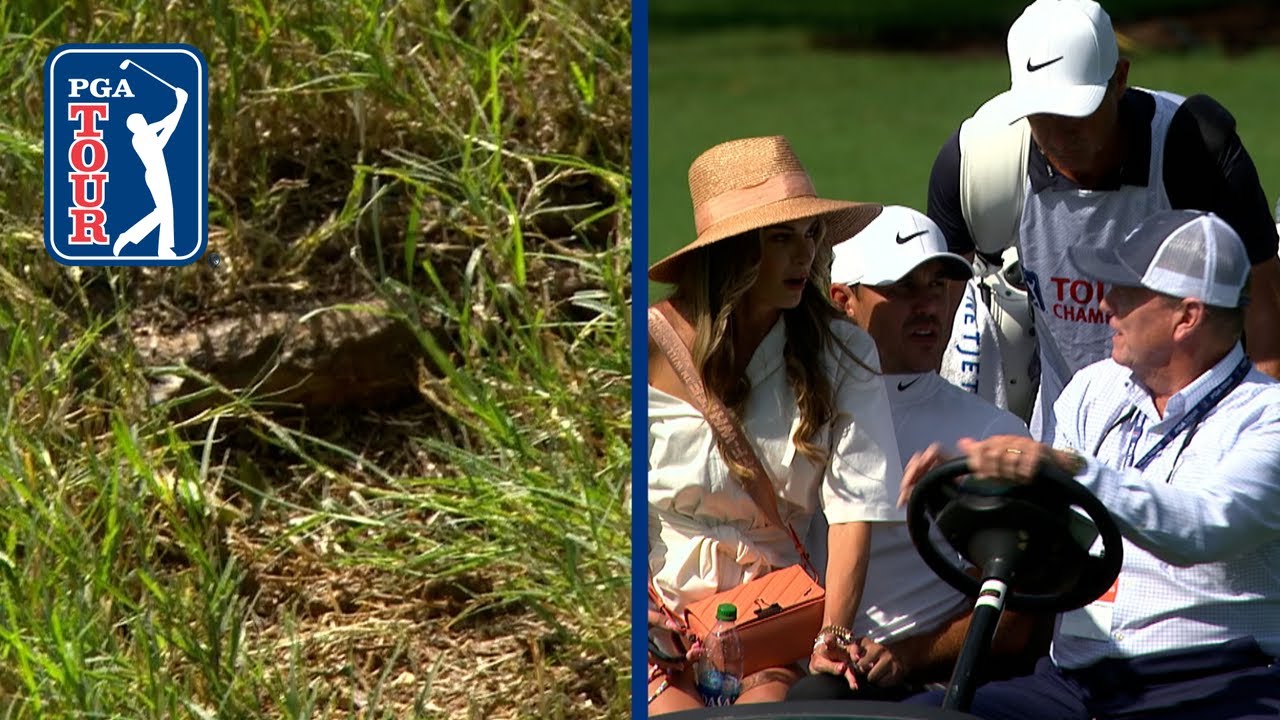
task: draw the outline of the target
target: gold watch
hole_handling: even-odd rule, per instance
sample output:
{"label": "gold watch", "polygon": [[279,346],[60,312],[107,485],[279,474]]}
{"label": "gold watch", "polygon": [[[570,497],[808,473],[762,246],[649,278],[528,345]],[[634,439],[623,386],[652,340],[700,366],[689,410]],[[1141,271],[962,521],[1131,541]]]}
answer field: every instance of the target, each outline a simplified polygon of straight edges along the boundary
{"label": "gold watch", "polygon": [[1060,450],[1059,461],[1060,466],[1071,476],[1074,477],[1080,473],[1087,465],[1085,458],[1073,450]]}

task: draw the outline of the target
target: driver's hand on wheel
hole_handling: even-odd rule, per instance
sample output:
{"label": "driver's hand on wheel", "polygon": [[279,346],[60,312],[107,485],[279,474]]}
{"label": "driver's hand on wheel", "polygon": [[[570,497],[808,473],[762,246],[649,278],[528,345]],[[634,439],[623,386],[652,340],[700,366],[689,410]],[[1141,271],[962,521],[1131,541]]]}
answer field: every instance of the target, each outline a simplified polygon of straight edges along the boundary
{"label": "driver's hand on wheel", "polygon": [[848,683],[850,688],[854,690],[858,689],[858,683],[855,673],[855,667],[861,651],[856,643],[845,647],[831,639],[820,637],[815,643],[809,662],[809,670],[814,673],[824,673],[844,677]]}
{"label": "driver's hand on wheel", "polygon": [[915,486],[928,471],[950,459],[943,454],[941,443],[933,443],[924,450],[916,453],[908,462],[904,469],[903,478],[897,503],[899,507],[906,505]]}
{"label": "driver's hand on wheel", "polygon": [[896,656],[891,648],[864,637],[858,640],[858,646],[861,651],[861,657],[856,664],[858,671],[866,677],[869,682],[881,687],[893,687],[903,683],[907,674],[907,669],[904,663]]}
{"label": "driver's hand on wheel", "polygon": [[1005,435],[988,437],[980,442],[966,438],[958,441],[957,447],[967,458],[970,470],[974,475],[992,478],[999,478],[1023,484],[1031,482],[1046,459],[1056,463],[1057,459],[1056,453],[1049,447],[1024,436]]}

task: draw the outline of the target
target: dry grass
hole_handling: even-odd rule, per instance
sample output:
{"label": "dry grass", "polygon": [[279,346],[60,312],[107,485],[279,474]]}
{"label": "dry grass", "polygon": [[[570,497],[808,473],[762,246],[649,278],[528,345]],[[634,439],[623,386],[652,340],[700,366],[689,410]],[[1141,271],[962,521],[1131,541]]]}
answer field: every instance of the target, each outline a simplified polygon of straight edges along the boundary
{"label": "dry grass", "polygon": [[[141,2],[127,9],[31,1],[0,8],[0,350],[10,391],[0,415],[0,710],[7,717],[621,717],[628,712],[628,531],[622,492],[629,477],[629,4],[615,0],[428,3],[242,0]],[[187,41],[202,48],[211,69],[210,246],[225,262],[174,270],[64,269],[44,255],[41,238],[42,126],[39,73],[46,53],[68,41]],[[221,386],[190,367],[149,368],[133,342],[140,331],[161,335],[223,317],[278,310],[340,313],[371,299],[418,338],[418,394],[392,406],[311,412],[280,408],[246,388]],[[200,379],[201,411],[189,395],[151,405],[147,390],[160,374]]]}

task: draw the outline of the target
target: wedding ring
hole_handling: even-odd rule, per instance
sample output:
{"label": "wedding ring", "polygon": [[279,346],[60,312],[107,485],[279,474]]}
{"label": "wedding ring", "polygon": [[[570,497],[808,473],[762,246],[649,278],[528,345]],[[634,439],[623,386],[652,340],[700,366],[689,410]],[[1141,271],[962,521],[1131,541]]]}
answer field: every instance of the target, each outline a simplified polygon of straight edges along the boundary
{"label": "wedding ring", "polygon": [[1007,448],[1005,453],[1016,455],[1020,455],[1024,452],[1015,448]]}

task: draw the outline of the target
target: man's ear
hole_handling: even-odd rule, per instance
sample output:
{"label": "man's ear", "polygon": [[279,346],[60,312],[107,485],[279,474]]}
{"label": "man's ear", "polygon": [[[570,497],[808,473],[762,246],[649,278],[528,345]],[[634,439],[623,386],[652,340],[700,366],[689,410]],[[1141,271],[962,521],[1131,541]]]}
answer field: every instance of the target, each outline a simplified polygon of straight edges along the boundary
{"label": "man's ear", "polygon": [[1180,312],[1174,328],[1174,339],[1178,341],[1184,340],[1194,332],[1198,332],[1201,327],[1205,325],[1208,319],[1205,304],[1197,300],[1185,299],[1180,302]]}
{"label": "man's ear", "polygon": [[1130,66],[1130,60],[1126,57],[1120,57],[1117,62],[1113,77],[1115,81],[1117,94],[1122,94],[1128,87],[1128,77]]}
{"label": "man's ear", "polygon": [[856,292],[853,286],[842,284],[833,283],[830,288],[830,298],[833,304],[845,314],[849,316],[852,310],[851,305],[856,296]]}

